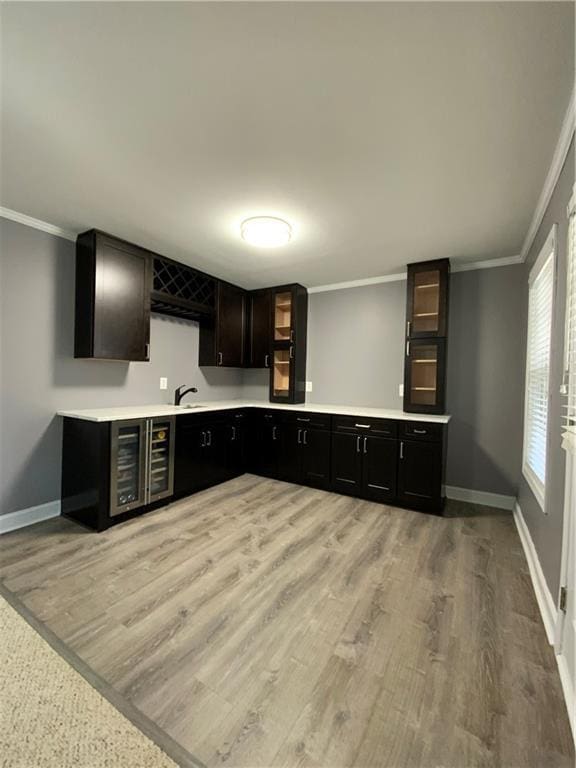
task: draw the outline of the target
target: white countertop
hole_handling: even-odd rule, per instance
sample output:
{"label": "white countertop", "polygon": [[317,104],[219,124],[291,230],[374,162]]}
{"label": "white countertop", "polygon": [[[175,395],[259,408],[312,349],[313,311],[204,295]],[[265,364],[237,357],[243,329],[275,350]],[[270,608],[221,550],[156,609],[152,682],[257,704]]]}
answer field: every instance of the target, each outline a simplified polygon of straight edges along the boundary
{"label": "white countertop", "polygon": [[56,415],[97,422],[104,422],[120,420],[149,418],[159,416],[206,413],[241,408],[259,408],[281,410],[305,411],[368,418],[379,418],[410,421],[421,421],[445,424],[449,422],[450,415],[411,414],[400,410],[344,405],[333,405],[310,403],[295,405],[276,404],[264,401],[229,400],[227,401],[197,402],[190,401],[189,406],[202,406],[195,408],[163,404],[139,406],[132,406],[63,411],[58,411]]}

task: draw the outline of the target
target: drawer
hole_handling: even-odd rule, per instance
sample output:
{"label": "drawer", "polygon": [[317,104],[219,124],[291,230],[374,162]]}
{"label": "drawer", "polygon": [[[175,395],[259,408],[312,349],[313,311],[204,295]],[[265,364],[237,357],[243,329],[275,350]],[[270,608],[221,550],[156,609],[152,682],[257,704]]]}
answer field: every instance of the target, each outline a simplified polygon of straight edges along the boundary
{"label": "drawer", "polygon": [[282,423],[295,425],[306,428],[330,430],[332,418],[330,414],[318,414],[306,412],[281,411],[281,419]]}
{"label": "drawer", "polygon": [[441,442],[443,438],[443,433],[444,425],[435,423],[410,421],[404,421],[401,426],[400,433],[400,437],[408,439],[415,439],[436,442]]}
{"label": "drawer", "polygon": [[374,419],[362,417],[344,416],[333,416],[333,431],[346,433],[363,434],[369,433],[376,436],[393,438],[397,436],[397,422],[385,419]]}

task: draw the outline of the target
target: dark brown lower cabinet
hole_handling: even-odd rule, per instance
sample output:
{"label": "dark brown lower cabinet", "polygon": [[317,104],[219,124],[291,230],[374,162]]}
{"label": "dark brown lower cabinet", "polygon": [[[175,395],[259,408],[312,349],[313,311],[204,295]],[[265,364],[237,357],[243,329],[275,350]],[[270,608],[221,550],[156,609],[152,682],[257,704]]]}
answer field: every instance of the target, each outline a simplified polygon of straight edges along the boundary
{"label": "dark brown lower cabinet", "polygon": [[375,501],[389,502],[396,496],[396,485],[398,454],[398,444],[396,440],[369,436],[363,436],[362,441],[362,491],[364,496]]}
{"label": "dark brown lower cabinet", "polygon": [[397,459],[398,447],[397,440],[376,437],[359,433],[344,433],[334,432],[332,436],[332,469],[331,476],[333,489],[345,494],[364,497],[372,500],[387,502],[394,498],[396,489]]}
{"label": "dark brown lower cabinet", "polygon": [[398,478],[398,499],[404,505],[427,511],[440,511],[442,499],[442,465],[443,447],[441,443],[412,440],[400,440],[399,447]]}
{"label": "dark brown lower cabinet", "polygon": [[[249,471],[254,474],[320,488],[374,501],[440,514],[444,500],[442,495],[446,438],[446,426],[441,423],[358,418],[259,408],[233,410],[209,414],[184,414],[176,416],[173,497],[180,498]],[[102,424],[66,418],[64,422],[62,504],[64,514],[98,530],[169,501],[171,496],[153,505],[147,503],[116,518],[110,514],[110,481],[114,460],[110,447],[115,422]],[[128,429],[126,439],[134,437]],[[164,431],[159,420],[157,428]]]}
{"label": "dark brown lower cabinet", "polygon": [[332,437],[332,448],[331,481],[334,490],[341,493],[357,496],[361,495],[362,477],[362,447],[361,443],[362,437],[358,434],[333,432]]}
{"label": "dark brown lower cabinet", "polygon": [[323,420],[318,424],[308,416],[288,418],[280,426],[278,477],[287,481],[310,485],[321,488],[328,488],[330,483],[330,433],[326,423],[327,419]]}

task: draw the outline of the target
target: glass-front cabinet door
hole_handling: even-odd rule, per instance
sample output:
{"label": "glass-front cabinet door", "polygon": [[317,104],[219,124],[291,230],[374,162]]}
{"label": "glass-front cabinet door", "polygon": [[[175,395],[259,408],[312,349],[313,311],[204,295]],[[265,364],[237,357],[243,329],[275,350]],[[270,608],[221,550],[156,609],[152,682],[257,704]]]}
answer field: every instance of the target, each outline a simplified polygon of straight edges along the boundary
{"label": "glass-front cabinet door", "polygon": [[445,339],[432,340],[420,339],[411,339],[406,342],[404,403],[404,410],[409,412],[434,413],[443,413],[445,396]]}
{"label": "glass-front cabinet door", "polygon": [[166,418],[154,418],[150,420],[148,430],[149,449],[148,468],[148,503],[153,501],[173,495],[173,460],[175,437],[175,417]]}
{"label": "glass-front cabinet door", "polygon": [[289,401],[292,393],[293,365],[292,346],[282,348],[278,348],[273,351],[272,382],[272,395],[274,399],[280,401],[284,400]]}
{"label": "glass-front cabinet door", "polygon": [[146,464],[147,424],[146,420],[114,421],[111,426],[111,461],[110,494],[110,516],[114,516],[142,506],[146,503]]}
{"label": "glass-front cabinet door", "polygon": [[293,300],[292,291],[274,292],[273,316],[274,342],[289,342],[293,341],[294,332],[293,317]]}
{"label": "glass-front cabinet door", "polygon": [[447,333],[447,318],[449,263],[448,258],[440,260],[408,265],[407,327],[406,332],[406,338],[445,337]]}

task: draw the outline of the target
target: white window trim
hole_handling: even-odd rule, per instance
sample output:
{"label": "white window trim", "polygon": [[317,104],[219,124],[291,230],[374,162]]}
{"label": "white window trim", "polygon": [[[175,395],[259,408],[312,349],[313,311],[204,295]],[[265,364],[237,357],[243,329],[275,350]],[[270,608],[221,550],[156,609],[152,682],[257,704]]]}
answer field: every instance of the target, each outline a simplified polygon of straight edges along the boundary
{"label": "white window trim", "polygon": [[[527,434],[526,430],[528,405],[528,374],[529,352],[529,341],[527,337],[525,374],[523,446],[522,463],[522,473],[540,506],[544,514],[548,514],[547,503],[547,489],[549,485],[550,465],[550,433],[551,421],[548,417],[546,439],[546,469],[544,485],[541,489],[540,482],[526,461],[527,447]],[[557,266],[557,224],[554,224],[551,229],[529,274],[528,283],[530,287],[534,282],[552,251],[553,267],[552,319],[551,352],[553,348],[554,324],[554,313],[556,301]],[[548,377],[548,407],[550,404],[552,363],[551,359]]]}

